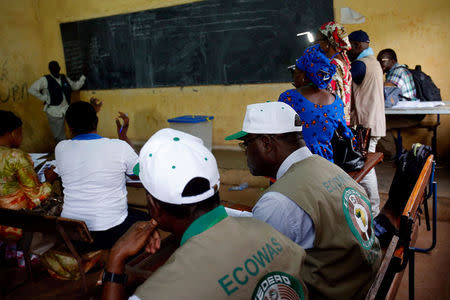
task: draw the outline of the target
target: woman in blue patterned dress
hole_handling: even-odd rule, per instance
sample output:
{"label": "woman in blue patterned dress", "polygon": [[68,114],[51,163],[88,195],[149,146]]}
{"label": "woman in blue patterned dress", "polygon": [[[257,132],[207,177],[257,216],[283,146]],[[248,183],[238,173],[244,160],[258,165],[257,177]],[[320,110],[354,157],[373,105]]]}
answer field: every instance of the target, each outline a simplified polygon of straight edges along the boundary
{"label": "woman in blue patterned dress", "polygon": [[339,97],[329,93],[326,89],[333,76],[336,71],[336,66],[330,63],[330,59],[325,56],[321,51],[318,44],[306,49],[302,57],[296,60],[295,68],[293,66],[293,85],[297,88],[288,90],[281,94],[278,101],[284,102],[294,108],[299,115],[302,122],[303,130],[303,136],[307,146],[313,154],[320,155],[333,163],[333,152],[331,141],[335,130],[339,129],[344,136],[354,139],[353,134],[346,124],[344,113],[344,103]]}

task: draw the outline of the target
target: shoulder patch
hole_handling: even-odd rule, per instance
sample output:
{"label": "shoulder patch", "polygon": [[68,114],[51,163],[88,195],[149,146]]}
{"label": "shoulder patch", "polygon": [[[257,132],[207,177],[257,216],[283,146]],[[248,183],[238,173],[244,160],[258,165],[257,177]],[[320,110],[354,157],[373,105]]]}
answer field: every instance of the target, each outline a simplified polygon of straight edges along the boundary
{"label": "shoulder patch", "polygon": [[304,300],[305,298],[303,288],[301,284],[297,279],[290,275],[286,273],[278,271],[270,272],[260,279],[256,286],[251,299],[255,300],[278,299],[295,300],[293,299]]}
{"label": "shoulder patch", "polygon": [[373,227],[373,220],[371,212],[370,202],[363,195],[353,188],[346,188],[343,193],[342,197],[343,211],[347,222],[353,234],[357,239],[363,248],[368,250],[371,249],[375,239],[375,233]]}

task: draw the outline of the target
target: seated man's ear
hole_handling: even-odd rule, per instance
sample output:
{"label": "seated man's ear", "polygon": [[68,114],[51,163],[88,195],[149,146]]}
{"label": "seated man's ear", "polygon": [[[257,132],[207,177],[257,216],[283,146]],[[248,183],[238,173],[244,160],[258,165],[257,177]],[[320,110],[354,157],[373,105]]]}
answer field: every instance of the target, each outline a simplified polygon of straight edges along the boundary
{"label": "seated man's ear", "polygon": [[275,143],[274,138],[269,137],[271,136],[263,135],[265,136],[261,137],[261,141],[263,148],[266,153],[269,153],[274,151],[276,147]]}

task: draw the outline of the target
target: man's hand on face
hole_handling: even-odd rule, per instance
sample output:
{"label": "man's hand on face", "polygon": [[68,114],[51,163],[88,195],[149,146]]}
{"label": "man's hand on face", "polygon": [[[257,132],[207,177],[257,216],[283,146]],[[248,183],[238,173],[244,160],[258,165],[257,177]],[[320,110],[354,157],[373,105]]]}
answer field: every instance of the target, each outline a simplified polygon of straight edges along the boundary
{"label": "man's hand on face", "polygon": [[115,244],[111,250],[107,268],[111,272],[122,273],[123,263],[127,258],[136,254],[144,247],[146,251],[153,254],[160,248],[161,240],[160,234],[156,228],[158,223],[153,219],[145,222],[136,222]]}

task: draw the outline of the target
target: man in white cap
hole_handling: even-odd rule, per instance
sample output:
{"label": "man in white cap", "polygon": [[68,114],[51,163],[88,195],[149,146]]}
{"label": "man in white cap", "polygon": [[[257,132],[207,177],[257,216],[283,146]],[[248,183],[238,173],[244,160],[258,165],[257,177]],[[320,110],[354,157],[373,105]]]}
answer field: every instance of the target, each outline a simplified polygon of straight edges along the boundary
{"label": "man in white cap", "polygon": [[144,247],[153,254],[160,246],[160,239],[156,227],[173,233],[180,241],[180,246],[164,265],[142,284],[130,299],[265,299],[268,295],[275,296],[295,295],[296,299],[304,299],[308,296],[299,276],[305,255],[304,250],[289,239],[263,222],[249,218],[230,218],[220,203],[218,192],[220,182],[216,160],[210,151],[205,148],[201,139],[173,129],[163,129],[154,134],[141,150],[139,158],[139,176],[147,192],[148,205],[154,219],[149,222],[136,223],[112,248],[102,280],[104,285],[103,299],[121,299],[125,298],[124,285],[126,278],[124,271],[124,261]]}
{"label": "man in white cap", "polygon": [[[249,171],[256,176],[267,176],[278,179],[262,196],[255,205],[251,215],[255,218],[266,222],[307,250],[305,265],[302,271],[302,279],[306,282],[311,299],[359,299],[364,298],[378,269],[380,259],[380,248],[374,232],[370,204],[363,188],[339,167],[318,155],[313,155],[305,145],[301,133],[302,129],[300,117],[290,106],[282,102],[268,102],[248,105],[242,130],[226,138],[226,140],[241,139],[240,147],[245,149]],[[242,212],[228,210],[229,215],[240,216],[250,216]]]}

